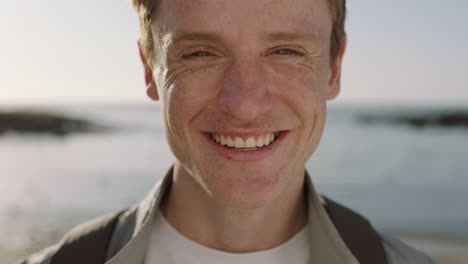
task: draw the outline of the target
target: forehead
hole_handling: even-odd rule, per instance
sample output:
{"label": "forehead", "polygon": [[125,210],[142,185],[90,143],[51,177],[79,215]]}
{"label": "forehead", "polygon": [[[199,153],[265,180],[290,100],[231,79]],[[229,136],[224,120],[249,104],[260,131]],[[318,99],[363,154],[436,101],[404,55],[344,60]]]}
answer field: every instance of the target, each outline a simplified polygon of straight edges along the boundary
{"label": "forehead", "polygon": [[156,16],[156,24],[161,31],[166,32],[188,32],[192,31],[197,32],[218,32],[223,35],[242,36],[255,34],[259,32],[265,33],[276,32],[285,32],[311,34],[324,37],[330,35],[332,23],[326,0],[162,0]]}

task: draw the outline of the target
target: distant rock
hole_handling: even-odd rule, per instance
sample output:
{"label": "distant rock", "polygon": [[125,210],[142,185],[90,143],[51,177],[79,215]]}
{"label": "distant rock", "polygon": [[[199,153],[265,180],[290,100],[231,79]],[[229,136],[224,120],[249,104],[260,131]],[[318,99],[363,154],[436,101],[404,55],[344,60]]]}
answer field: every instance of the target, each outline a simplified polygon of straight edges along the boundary
{"label": "distant rock", "polygon": [[402,124],[406,124],[415,127],[464,127],[468,128],[468,112],[455,112],[451,113],[427,114],[423,114],[417,115],[415,114],[403,116],[362,116],[358,119],[364,123],[379,123]]}
{"label": "distant rock", "polygon": [[69,117],[64,115],[46,112],[24,111],[15,111],[13,112],[0,112],[0,134],[7,132],[38,133],[45,133],[63,136],[73,133],[80,132],[97,132],[109,129],[101,125],[97,125],[90,121],[82,119]]}

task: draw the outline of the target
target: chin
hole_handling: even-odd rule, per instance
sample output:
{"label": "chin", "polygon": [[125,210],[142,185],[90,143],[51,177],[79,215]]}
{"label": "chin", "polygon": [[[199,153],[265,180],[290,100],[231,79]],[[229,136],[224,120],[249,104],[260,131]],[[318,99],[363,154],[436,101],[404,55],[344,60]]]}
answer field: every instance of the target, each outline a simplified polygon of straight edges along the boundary
{"label": "chin", "polygon": [[223,203],[230,207],[243,208],[254,208],[263,207],[269,204],[278,197],[282,186],[279,172],[271,172],[259,174],[258,171],[254,173],[250,173],[245,171],[239,172],[231,172],[220,173],[216,175],[212,175],[211,179],[205,179],[208,187],[214,199]]}

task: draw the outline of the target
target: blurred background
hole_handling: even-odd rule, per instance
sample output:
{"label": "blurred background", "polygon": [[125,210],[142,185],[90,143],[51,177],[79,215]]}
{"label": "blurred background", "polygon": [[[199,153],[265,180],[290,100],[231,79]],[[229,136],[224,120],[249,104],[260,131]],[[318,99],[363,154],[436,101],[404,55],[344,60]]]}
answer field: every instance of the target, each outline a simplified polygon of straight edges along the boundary
{"label": "blurred background", "polygon": [[[9,263],[53,243],[74,225],[104,213],[124,208],[142,199],[157,180],[169,167],[173,160],[162,133],[159,105],[147,99],[136,43],[139,35],[136,16],[127,0],[73,1],[65,0],[19,1],[0,0],[0,263]],[[401,0],[385,1],[357,0],[348,2],[348,47],[344,62],[342,92],[339,98],[330,104],[328,122],[321,145],[306,166],[321,192],[364,214],[378,227],[427,252],[441,263],[467,263],[468,259],[468,122],[468,88],[465,81],[468,56],[467,1]]]}

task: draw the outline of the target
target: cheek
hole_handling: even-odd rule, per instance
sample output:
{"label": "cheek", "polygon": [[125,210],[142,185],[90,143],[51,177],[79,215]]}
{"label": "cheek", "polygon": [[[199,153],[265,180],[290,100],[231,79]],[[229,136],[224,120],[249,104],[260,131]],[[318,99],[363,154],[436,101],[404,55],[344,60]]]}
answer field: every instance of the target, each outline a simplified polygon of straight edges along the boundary
{"label": "cheek", "polygon": [[310,71],[310,70],[298,67],[284,67],[280,68],[271,68],[269,74],[272,93],[276,93],[279,97],[286,101],[285,103],[295,110],[298,115],[302,116],[311,114],[308,112],[315,112],[317,106],[319,106],[326,101],[327,82],[323,72]]}
{"label": "cheek", "polygon": [[190,140],[190,129],[196,128],[196,125],[194,121],[211,103],[216,94],[216,84],[215,77],[217,73],[209,70],[199,71],[184,70],[183,74],[179,74],[176,79],[171,80],[171,82],[166,82],[170,85],[163,88],[164,97],[162,105],[166,112],[165,114],[167,122],[171,127],[172,133],[186,140]]}
{"label": "cheek", "polygon": [[210,72],[186,72],[176,80],[171,87],[169,100],[174,103],[174,111],[181,111],[186,113],[190,113],[194,117],[206,107],[217,94],[217,88],[215,74]]}
{"label": "cheek", "polygon": [[188,104],[188,105],[195,104],[199,101],[204,101],[208,95],[213,94],[213,83],[217,76],[219,75],[218,70],[219,67],[214,66],[210,67],[206,66],[188,65],[174,60],[172,63],[168,63],[167,70],[162,78],[164,81],[164,89],[166,93],[170,94],[171,100],[176,100]]}
{"label": "cheek", "polygon": [[293,111],[295,116],[299,119],[300,125],[297,130],[301,136],[297,145],[306,148],[302,153],[307,153],[307,156],[311,154],[315,148],[314,146],[317,144],[322,132],[325,120],[327,81],[325,71],[314,72],[299,68],[290,68],[279,71],[275,71],[275,74],[270,74],[271,78],[271,83],[275,84],[275,90],[278,94],[278,98],[284,101],[280,103]]}

